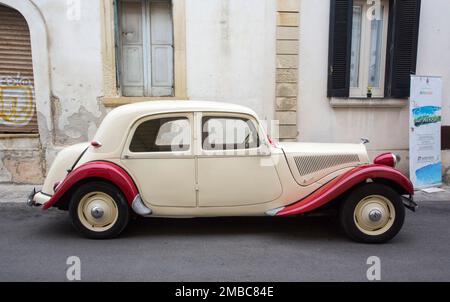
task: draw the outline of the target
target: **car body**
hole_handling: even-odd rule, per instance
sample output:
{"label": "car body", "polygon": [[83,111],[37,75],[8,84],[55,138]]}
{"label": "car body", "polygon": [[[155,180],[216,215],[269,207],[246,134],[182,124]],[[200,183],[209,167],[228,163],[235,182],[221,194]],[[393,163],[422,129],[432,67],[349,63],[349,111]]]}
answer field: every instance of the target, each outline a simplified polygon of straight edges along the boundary
{"label": "car body", "polygon": [[[48,173],[41,191],[32,193],[29,198],[30,205],[41,205],[46,209],[53,207],[69,211],[76,228],[89,238],[108,238],[117,236],[125,227],[130,215],[154,217],[274,216],[290,216],[308,213],[336,204],[346,224],[355,224],[362,234],[355,236],[350,228],[347,232],[353,239],[368,242],[384,242],[396,235],[403,222],[403,203],[413,209],[415,205],[412,201],[413,187],[408,178],[394,168],[396,157],[390,153],[382,154],[371,164],[364,144],[326,144],[293,142],[276,144],[266,135],[263,125],[253,110],[235,104],[201,101],[151,101],[122,106],[111,111],[102,122],[92,142],[73,145],[59,152]],[[353,200],[355,194],[367,198],[362,209],[356,209],[359,201],[350,209],[345,209],[348,200]],[[391,225],[380,237],[378,224]],[[351,221],[363,221],[369,232],[356,223]],[[364,196],[364,191],[374,191],[372,195]]]}

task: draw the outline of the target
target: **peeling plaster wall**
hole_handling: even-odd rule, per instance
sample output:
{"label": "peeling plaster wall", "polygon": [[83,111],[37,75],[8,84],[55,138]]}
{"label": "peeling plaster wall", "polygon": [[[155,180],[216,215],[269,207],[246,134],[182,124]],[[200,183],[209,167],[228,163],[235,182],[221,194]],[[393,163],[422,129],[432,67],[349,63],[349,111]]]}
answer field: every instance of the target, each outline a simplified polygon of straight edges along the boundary
{"label": "peeling plaster wall", "polygon": [[[275,42],[276,0],[218,0],[214,1],[186,0],[186,47],[188,84],[187,93],[189,99],[201,99],[237,103],[251,107],[264,119],[272,119],[274,114],[275,78]],[[48,55],[50,63],[51,108],[52,116],[39,116],[45,122],[51,121],[54,129],[48,130],[52,132],[53,144],[45,147],[45,161],[43,165],[48,167],[58,151],[64,146],[91,139],[106,112],[100,100],[103,93],[103,74],[101,18],[101,0],[64,1],[60,0],[25,0],[34,2],[44,20],[48,38]],[[0,161],[0,181],[11,180],[15,177],[5,169],[5,161]],[[80,3],[79,12],[76,4]]]}
{"label": "peeling plaster wall", "polygon": [[[100,0],[63,1],[59,0],[32,0],[42,15],[47,29],[50,69],[52,116],[37,114],[42,121],[52,121],[54,129],[45,130],[52,133],[54,145],[46,146],[45,155],[40,154],[39,139],[28,139],[0,140],[0,181],[37,182],[44,170],[41,166],[50,165],[58,150],[65,146],[90,139],[107,111],[101,103],[100,98],[103,94],[103,72]],[[186,32],[187,94],[189,99],[201,99],[237,103],[251,107],[264,119],[273,119],[274,114],[276,51],[276,0],[271,0],[186,0]],[[329,12],[329,1],[301,0],[298,125],[301,141],[338,142],[357,142],[360,136],[371,137],[371,155],[385,150],[392,150],[401,153],[403,158],[402,169],[407,171],[408,135],[408,107],[381,109],[332,109],[326,96]],[[446,0],[422,1],[422,13],[419,46],[418,73],[444,76],[444,83],[448,83],[450,75],[450,54],[448,18],[444,12],[450,11],[450,1]],[[448,85],[444,85],[444,124],[450,125],[450,110]],[[445,169],[450,170],[450,151],[443,153]],[[80,19],[76,19],[77,9],[72,6],[80,2]],[[16,173],[22,173],[24,178],[16,177]]]}
{"label": "peeling plaster wall", "polygon": [[[33,0],[41,12],[46,22],[49,39],[49,51],[51,70],[52,105],[54,128],[54,145],[67,145],[88,140],[93,134],[104,116],[105,110],[97,98],[102,95],[102,68],[101,45],[100,0],[80,0],[79,11],[76,6],[77,1]],[[79,19],[76,17],[79,12]]]}
{"label": "peeling plaster wall", "polygon": [[[106,112],[99,99],[102,94],[102,71],[101,38],[100,0],[63,1],[59,0],[20,0],[32,2],[44,19],[48,43],[48,51],[47,55],[50,62],[50,92],[51,114],[38,111],[38,115],[41,137],[48,137],[49,132],[52,141],[45,140],[44,148],[40,148],[40,138],[28,138],[0,139],[0,182],[35,183],[42,182],[45,171],[49,167],[57,152],[64,146],[90,139],[94,134]],[[35,70],[43,65],[34,63],[35,73],[42,70]],[[49,124],[53,125],[54,129],[47,129]],[[29,24],[30,29],[37,25]],[[77,3],[81,4],[78,11]]]}

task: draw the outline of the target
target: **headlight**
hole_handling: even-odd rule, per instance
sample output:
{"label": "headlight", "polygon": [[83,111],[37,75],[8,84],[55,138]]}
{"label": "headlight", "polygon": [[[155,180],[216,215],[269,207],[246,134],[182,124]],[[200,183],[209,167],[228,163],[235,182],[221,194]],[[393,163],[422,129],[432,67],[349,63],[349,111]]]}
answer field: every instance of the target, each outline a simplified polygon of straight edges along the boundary
{"label": "headlight", "polygon": [[385,153],[378,156],[374,159],[374,164],[389,166],[395,168],[398,163],[400,160],[400,156],[396,155],[392,153]]}

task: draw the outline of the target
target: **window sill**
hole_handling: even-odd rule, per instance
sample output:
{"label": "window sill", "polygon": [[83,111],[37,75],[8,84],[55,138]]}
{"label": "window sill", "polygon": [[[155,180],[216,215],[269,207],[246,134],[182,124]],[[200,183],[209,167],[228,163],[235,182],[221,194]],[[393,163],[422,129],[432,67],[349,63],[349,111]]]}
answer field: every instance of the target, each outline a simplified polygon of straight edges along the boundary
{"label": "window sill", "polygon": [[330,103],[333,108],[402,108],[408,105],[408,99],[401,99],[379,98],[331,98]]}
{"label": "window sill", "polygon": [[170,100],[187,100],[187,98],[185,97],[179,97],[173,96],[175,97],[102,97],[101,100],[104,106],[107,107],[117,107],[123,105],[142,102],[149,101]]}
{"label": "window sill", "polygon": [[39,134],[35,133],[29,134],[23,133],[25,134],[19,134],[12,133],[8,134],[0,134],[0,139],[13,139],[30,138],[39,138]]}

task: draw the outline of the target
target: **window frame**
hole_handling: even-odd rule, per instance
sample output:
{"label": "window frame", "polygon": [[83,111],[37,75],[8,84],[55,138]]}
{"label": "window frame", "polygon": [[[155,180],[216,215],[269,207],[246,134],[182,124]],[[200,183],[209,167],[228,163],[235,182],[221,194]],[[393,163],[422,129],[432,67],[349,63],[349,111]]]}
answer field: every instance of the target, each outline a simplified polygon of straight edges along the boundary
{"label": "window frame", "polygon": [[[218,151],[233,150],[237,151],[238,150],[246,150],[257,149],[260,145],[260,140],[259,135],[257,129],[253,123],[248,119],[239,117],[221,116],[209,116],[203,115],[201,122],[202,127],[201,132],[201,137],[202,149],[210,151],[213,150]],[[221,149],[205,149],[205,141],[210,136],[205,136],[205,133],[209,135],[210,131],[205,131],[205,126],[209,121],[214,120],[220,120],[239,121],[245,123],[248,127],[251,133],[250,133],[253,139],[256,139],[256,147],[245,147],[241,148],[240,145],[245,144],[245,141],[241,143],[242,142],[232,142],[233,148],[228,148],[231,144],[224,142]],[[250,125],[247,124],[250,123]]]}
{"label": "window frame", "polygon": [[116,67],[118,52],[116,48],[117,40],[116,34],[115,7],[115,0],[103,0],[101,3],[101,17],[102,21],[101,26],[102,37],[103,79],[103,86],[104,96],[100,98],[104,106],[109,107],[115,107],[127,104],[153,100],[187,100],[187,81],[186,38],[186,5],[185,0],[172,0],[172,9],[174,44],[174,97],[126,97],[121,95],[118,83],[118,71]]}
{"label": "window frame", "polygon": [[385,100],[402,100],[405,106],[410,94],[410,76],[416,74],[421,8],[421,0],[389,0],[388,37],[386,47],[385,82],[384,97],[368,99],[367,95],[355,102],[356,98],[350,98],[350,80],[351,42],[353,11],[353,0],[330,0],[330,6],[328,56],[328,70],[327,97],[331,100],[331,105],[339,103],[337,107],[343,107],[347,101],[350,107],[358,107],[385,106]]}
{"label": "window frame", "polygon": [[[362,17],[360,46],[358,87],[351,87],[351,83],[349,86],[349,98],[368,98],[367,95],[369,84],[369,72],[371,43],[371,24],[372,20],[369,20],[366,15],[368,8],[367,0],[354,0],[351,8],[353,12],[353,6],[358,5],[362,5]],[[387,59],[388,28],[389,20],[389,0],[381,0],[383,8],[383,25],[381,53],[379,87],[372,87],[372,98],[384,98],[385,94],[386,65]],[[350,39],[352,40],[352,35],[350,35]],[[350,79],[351,77],[351,68],[350,70]]]}
{"label": "window frame", "polygon": [[[117,87],[121,96],[128,97],[173,97],[175,93],[174,68],[173,60],[174,54],[174,29],[173,6],[172,0],[116,0],[115,5],[117,6],[115,13],[116,22],[115,26],[116,48],[117,54],[116,58],[117,80]],[[123,32],[124,32],[122,19],[124,2],[128,2],[140,4],[141,8],[140,32],[142,45],[142,68],[143,96],[124,95],[125,86],[124,71],[126,69],[123,50],[124,46]],[[164,95],[169,88],[167,87],[154,86],[154,72],[155,68],[153,60],[153,49],[156,45],[152,43],[152,17],[153,5],[166,4],[171,8],[170,12],[171,32],[170,31],[172,49],[171,53],[172,57],[171,63],[167,66],[170,70],[172,85],[170,94]]]}
{"label": "window frame", "polygon": [[[184,158],[193,156],[194,152],[195,145],[194,140],[194,116],[192,112],[183,112],[179,113],[165,113],[148,115],[140,118],[135,121],[128,132],[128,136],[121,156],[124,159],[134,159],[157,158],[169,158],[180,157]],[[152,152],[134,152],[130,150],[130,146],[137,129],[141,125],[146,122],[152,120],[171,118],[177,118],[177,117],[186,119],[189,121],[191,138],[190,141],[190,145],[188,150],[180,151],[164,151],[160,152],[158,151]]]}

